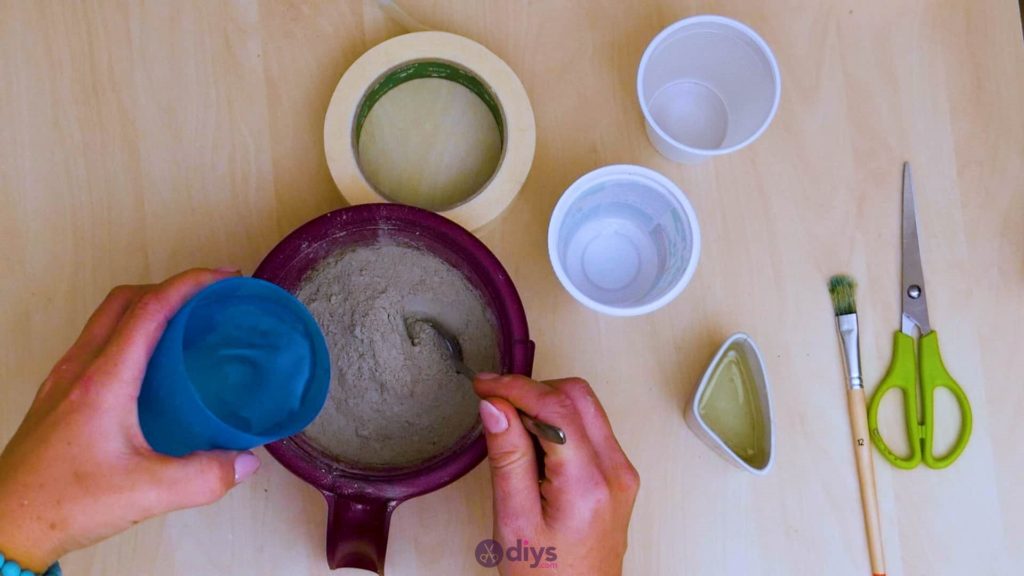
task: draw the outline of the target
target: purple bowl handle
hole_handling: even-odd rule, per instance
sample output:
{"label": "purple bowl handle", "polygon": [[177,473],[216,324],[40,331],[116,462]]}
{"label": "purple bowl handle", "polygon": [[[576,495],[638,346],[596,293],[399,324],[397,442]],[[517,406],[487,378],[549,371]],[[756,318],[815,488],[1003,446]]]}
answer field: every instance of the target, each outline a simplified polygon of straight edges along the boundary
{"label": "purple bowl handle", "polygon": [[324,493],[328,506],[328,516],[326,546],[329,568],[334,569],[345,567],[350,568],[358,568],[383,574],[388,536],[388,530],[392,513],[399,502],[371,497],[349,497]]}
{"label": "purple bowl handle", "polygon": [[523,372],[525,376],[532,376],[532,371],[535,349],[535,343],[531,340],[518,340],[513,343],[512,366],[517,367],[527,367]]}

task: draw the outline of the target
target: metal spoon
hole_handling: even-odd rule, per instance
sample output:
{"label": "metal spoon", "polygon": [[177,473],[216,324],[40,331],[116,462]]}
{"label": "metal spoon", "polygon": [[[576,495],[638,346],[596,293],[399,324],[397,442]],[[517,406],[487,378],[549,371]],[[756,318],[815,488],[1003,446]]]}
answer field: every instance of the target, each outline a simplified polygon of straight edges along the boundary
{"label": "metal spoon", "polygon": [[[471,380],[475,377],[476,372],[464,363],[462,349],[457,338],[437,322],[427,318],[407,317],[405,321],[407,334],[411,342],[415,345],[418,339],[413,328],[414,325],[419,324],[429,329],[440,338],[449,354],[452,361],[455,365],[457,372],[467,377]],[[566,435],[560,428],[532,417],[519,409],[520,417],[526,429],[533,434],[552,443],[566,444]]]}

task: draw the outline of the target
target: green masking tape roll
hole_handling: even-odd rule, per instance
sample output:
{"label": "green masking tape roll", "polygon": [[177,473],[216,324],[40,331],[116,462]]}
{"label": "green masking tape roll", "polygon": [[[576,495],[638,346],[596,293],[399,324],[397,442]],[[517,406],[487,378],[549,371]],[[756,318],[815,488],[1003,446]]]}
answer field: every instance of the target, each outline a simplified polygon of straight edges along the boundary
{"label": "green masking tape roll", "polygon": [[346,71],[336,88],[327,111],[324,129],[325,150],[331,174],[343,197],[351,204],[389,202],[368,180],[359,165],[358,146],[364,124],[371,110],[387,92],[409,81],[425,78],[438,78],[454,82],[466,88],[482,101],[495,121],[501,142],[501,157],[491,178],[468,199],[438,212],[471,231],[484,225],[503,211],[517,194],[529,172],[535,147],[535,124],[531,105],[522,83],[505,63],[480,44],[454,34],[430,31],[406,34],[387,41],[366,52]]}

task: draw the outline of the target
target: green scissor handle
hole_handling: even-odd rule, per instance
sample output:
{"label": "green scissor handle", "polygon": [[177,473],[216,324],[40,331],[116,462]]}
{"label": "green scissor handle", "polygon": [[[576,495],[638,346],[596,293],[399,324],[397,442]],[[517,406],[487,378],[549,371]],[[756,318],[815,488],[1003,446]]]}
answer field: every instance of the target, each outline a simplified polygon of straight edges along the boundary
{"label": "green scissor handle", "polygon": [[[966,447],[972,431],[972,410],[966,394],[945,368],[939,349],[937,332],[933,331],[919,338],[919,361],[925,428],[925,444],[923,448],[923,459],[926,466],[935,469],[945,468],[954,462]],[[961,413],[961,427],[956,442],[947,454],[937,458],[933,452],[933,424],[934,392],[936,388],[944,388],[953,394]]]}
{"label": "green scissor handle", "polygon": [[[972,411],[965,393],[945,368],[939,351],[937,333],[933,331],[919,338],[919,360],[915,363],[914,342],[912,337],[902,332],[895,332],[893,358],[888,371],[871,399],[868,411],[869,427],[872,441],[886,459],[899,468],[912,469],[923,461],[926,466],[936,469],[945,468],[955,461],[967,445],[972,429]],[[878,429],[877,414],[882,399],[892,388],[899,388],[903,394],[905,416],[910,452],[909,456],[904,458],[896,454],[887,446]],[[961,412],[961,426],[959,435],[952,449],[945,455],[936,457],[933,453],[934,392],[936,388],[945,388],[953,394]],[[924,413],[924,419],[918,419],[918,391],[916,374],[918,364],[920,377],[920,403]]]}
{"label": "green scissor handle", "polygon": [[[923,432],[918,425],[915,351],[913,338],[899,331],[894,335],[893,356],[888,371],[871,398],[868,410],[869,431],[873,442],[884,457],[897,467],[904,469],[911,469],[919,465],[922,460],[921,443]],[[902,392],[910,453],[908,457],[902,458],[893,452],[884,441],[878,429],[877,416],[882,397],[892,389],[898,389]]]}

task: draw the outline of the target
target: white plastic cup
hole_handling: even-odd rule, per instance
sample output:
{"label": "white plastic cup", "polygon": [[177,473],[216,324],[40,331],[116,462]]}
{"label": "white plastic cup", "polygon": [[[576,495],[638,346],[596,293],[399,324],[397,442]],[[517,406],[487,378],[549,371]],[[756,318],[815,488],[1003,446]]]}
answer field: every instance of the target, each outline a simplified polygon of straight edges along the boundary
{"label": "white plastic cup", "polygon": [[645,50],[638,69],[637,89],[649,139],[659,152],[673,161],[694,164],[715,156],[733,152],[751,143],[763,133],[775,115],[781,97],[781,78],[776,60],[770,48],[754,30],[736,20],[714,15],[700,15],[681,20],[667,27],[654,38]]}
{"label": "white plastic cup", "polygon": [[681,293],[694,274],[700,256],[700,232],[695,212],[682,191],[666,177],[650,169],[632,165],[610,165],[595,170],[581,177],[566,190],[553,211],[548,232],[549,257],[557,277],[564,287],[577,301],[598,312],[618,316],[631,316],[649,313],[666,305]]}

